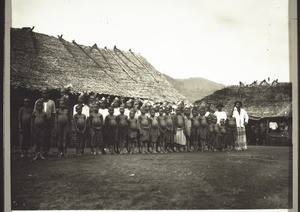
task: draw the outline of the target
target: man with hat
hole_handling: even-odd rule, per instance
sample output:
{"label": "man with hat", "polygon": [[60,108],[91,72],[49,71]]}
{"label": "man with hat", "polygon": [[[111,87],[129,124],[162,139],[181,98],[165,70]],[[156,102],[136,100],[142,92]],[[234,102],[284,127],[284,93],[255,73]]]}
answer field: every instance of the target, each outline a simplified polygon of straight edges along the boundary
{"label": "man with hat", "polygon": [[217,124],[220,124],[220,120],[223,119],[224,119],[225,122],[227,118],[227,116],[226,112],[222,111],[222,108],[225,106],[221,103],[218,103],[216,106],[217,110],[214,114],[217,118]]}
{"label": "man with hat", "polygon": [[208,117],[209,115],[213,115],[215,111],[212,109],[211,108],[211,101],[207,101],[205,104],[205,109],[206,107],[205,111],[206,109],[205,117]]}

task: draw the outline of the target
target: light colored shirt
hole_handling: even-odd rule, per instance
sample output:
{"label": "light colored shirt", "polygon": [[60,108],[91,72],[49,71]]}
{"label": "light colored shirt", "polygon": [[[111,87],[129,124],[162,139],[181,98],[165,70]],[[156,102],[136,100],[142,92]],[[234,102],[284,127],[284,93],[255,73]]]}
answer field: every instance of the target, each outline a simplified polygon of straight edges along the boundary
{"label": "light colored shirt", "polygon": [[101,107],[98,111],[103,117],[103,120],[105,120],[105,118],[108,114],[109,115],[108,109],[106,108],[102,109]]}
{"label": "light colored shirt", "polygon": [[235,106],[232,117],[235,117],[236,119],[236,123],[237,127],[245,127],[244,124],[246,121],[248,124],[249,117],[247,113],[244,109],[242,109],[241,107],[240,112],[239,114],[236,107]]}
{"label": "light colored shirt", "polygon": [[119,106],[118,108],[114,108],[114,114],[112,115],[116,116],[120,115],[120,111],[118,110],[120,110]]}
{"label": "light colored shirt", "polygon": [[226,112],[222,111],[217,111],[213,114],[217,117],[217,123],[220,124],[220,120],[223,119],[224,119],[225,122],[227,118],[227,116]]}
{"label": "light colored shirt", "polygon": [[124,115],[126,115],[129,119],[130,114],[130,110],[127,108],[125,108],[124,111]]}
{"label": "light colored shirt", "polygon": [[[43,113],[44,111],[47,115],[48,120],[50,118],[52,114],[56,112],[56,109],[54,101],[50,99],[49,99],[45,102],[43,102]],[[34,108],[34,112],[36,109],[36,104],[38,100],[35,103]]]}
{"label": "light colored shirt", "polygon": [[273,130],[275,130],[279,127],[278,126],[277,122],[270,122],[269,124],[269,128]]}
{"label": "light colored shirt", "polygon": [[139,110],[137,110],[135,114],[135,118],[137,119],[141,114],[141,111]]}
{"label": "light colored shirt", "polygon": [[[87,117],[89,117],[90,114],[89,107],[88,105],[82,104],[83,105],[82,110],[82,114],[83,114]],[[76,106],[78,106],[78,104],[77,104],[76,104],[73,109],[73,117],[76,113],[77,115]]]}

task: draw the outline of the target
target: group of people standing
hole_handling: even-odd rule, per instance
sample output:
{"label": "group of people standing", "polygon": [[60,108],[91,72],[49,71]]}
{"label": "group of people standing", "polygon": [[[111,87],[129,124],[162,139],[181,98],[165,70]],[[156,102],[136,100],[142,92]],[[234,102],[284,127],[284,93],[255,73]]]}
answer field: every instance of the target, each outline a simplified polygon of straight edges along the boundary
{"label": "group of people standing", "polygon": [[[213,111],[208,103],[204,106],[188,105],[182,101],[177,104],[163,101],[155,103],[148,100],[142,100],[138,98],[125,100],[125,97],[107,98],[98,99],[98,97],[81,94],[78,98],[78,103],[72,109],[67,91],[63,89],[61,97],[56,104],[53,100],[49,99],[49,90],[43,90],[41,99],[36,101],[32,110],[29,98],[24,99],[24,106],[19,109],[19,126],[21,157],[26,156],[32,138],[35,151],[34,160],[47,158],[53,140],[57,141],[58,157],[65,157],[67,152],[67,146],[70,135],[71,124],[75,129],[76,139],[76,155],[84,154],[88,144],[91,154],[102,154],[158,153],[211,151],[242,150],[247,150],[245,127],[249,118],[246,111],[242,107],[242,101],[234,102],[233,110],[226,112],[222,110],[224,106],[220,103],[216,105],[217,111]],[[88,104],[84,103],[89,99]]]}

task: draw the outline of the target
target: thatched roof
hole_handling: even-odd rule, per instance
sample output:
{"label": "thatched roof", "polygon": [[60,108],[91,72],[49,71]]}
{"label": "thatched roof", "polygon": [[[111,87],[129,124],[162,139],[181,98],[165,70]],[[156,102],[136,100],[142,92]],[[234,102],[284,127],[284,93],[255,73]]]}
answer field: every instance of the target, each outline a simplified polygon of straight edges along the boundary
{"label": "thatched roof", "polygon": [[264,86],[245,87],[235,86],[229,86],[223,89],[219,90],[208,96],[202,99],[195,102],[195,104],[200,105],[210,102],[214,108],[219,102],[224,104],[224,111],[228,111],[234,107],[234,103],[238,100],[242,101],[243,106],[251,118],[256,119],[267,117],[292,117],[292,83],[279,83],[275,86],[268,85]]}
{"label": "thatched roof", "polygon": [[11,84],[13,88],[26,88],[32,90],[39,90],[45,87],[52,89],[60,89],[67,85],[72,84],[72,89],[76,92],[92,91],[101,94],[130,97],[149,98],[153,100],[158,100],[162,99],[170,101],[175,101],[186,98],[177,92],[169,83],[160,72],[155,69],[144,57],[131,51],[123,51],[116,48],[111,49],[103,48],[99,48],[96,44],[91,47],[78,44],[74,41],[71,43],[58,36],[58,38],[38,33],[33,32],[29,29],[19,29],[11,28]]}

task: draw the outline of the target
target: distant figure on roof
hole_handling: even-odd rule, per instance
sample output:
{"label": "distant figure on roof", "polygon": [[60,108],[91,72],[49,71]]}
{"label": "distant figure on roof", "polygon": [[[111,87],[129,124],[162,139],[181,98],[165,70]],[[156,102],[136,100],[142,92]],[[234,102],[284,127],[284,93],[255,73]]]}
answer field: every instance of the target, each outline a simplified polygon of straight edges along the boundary
{"label": "distant figure on roof", "polygon": [[32,30],[36,27],[34,25],[32,28],[28,27],[24,27],[20,28],[23,30],[34,31]]}
{"label": "distant figure on roof", "polygon": [[274,86],[278,85],[279,83],[278,84],[278,79],[277,79],[273,81],[271,85]]}

